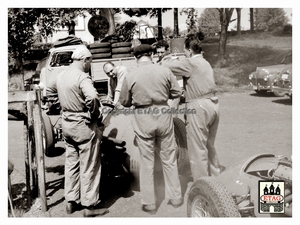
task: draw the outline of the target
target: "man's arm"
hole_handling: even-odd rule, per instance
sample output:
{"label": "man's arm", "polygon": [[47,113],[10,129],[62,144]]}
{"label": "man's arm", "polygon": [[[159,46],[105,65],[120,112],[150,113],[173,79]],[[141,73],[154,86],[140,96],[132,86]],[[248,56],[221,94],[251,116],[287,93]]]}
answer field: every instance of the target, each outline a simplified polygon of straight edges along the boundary
{"label": "man's arm", "polygon": [[90,113],[92,122],[93,121],[95,121],[99,118],[101,114],[100,109],[101,104],[99,99],[98,94],[96,90],[93,85],[93,83],[90,77],[86,76],[80,83],[79,86],[85,98],[86,107],[87,107]]}
{"label": "man's arm", "polygon": [[120,94],[119,101],[124,107],[130,107],[132,104],[132,100],[131,87],[130,89],[128,81],[126,77],[124,77],[124,78]]}
{"label": "man's arm", "polygon": [[111,86],[111,80],[109,77],[108,82],[108,88],[107,99],[112,101],[114,96],[113,95],[112,89]]}
{"label": "man's arm", "polygon": [[119,100],[121,90],[124,79],[128,73],[127,68],[123,66],[119,66],[121,67],[118,67],[117,74],[117,85],[114,96],[114,104],[116,104]]}
{"label": "man's arm", "polygon": [[175,56],[169,55],[162,59],[162,66],[168,67],[173,73],[176,76],[190,77],[192,67],[189,60],[185,59],[180,60],[178,57],[176,58],[173,57]]}
{"label": "man's arm", "polygon": [[171,84],[169,96],[170,99],[174,99],[180,97],[182,94],[182,90],[179,85],[176,78],[173,73],[169,70],[170,84]]}

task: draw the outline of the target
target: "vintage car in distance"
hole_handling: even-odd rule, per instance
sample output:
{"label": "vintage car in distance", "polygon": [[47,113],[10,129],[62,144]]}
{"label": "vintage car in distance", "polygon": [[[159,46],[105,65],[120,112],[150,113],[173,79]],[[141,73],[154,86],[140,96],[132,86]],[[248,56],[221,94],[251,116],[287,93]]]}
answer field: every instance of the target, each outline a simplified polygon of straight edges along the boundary
{"label": "vintage car in distance", "polygon": [[268,92],[273,92],[275,96],[279,97],[283,97],[287,94],[278,90],[273,90],[274,81],[277,77],[277,74],[281,72],[282,69],[290,65],[292,65],[292,52],[284,57],[280,64],[268,66],[257,67],[256,71],[252,72],[249,76],[250,87],[251,86],[252,86],[254,91],[258,94],[261,95],[265,94]]}
{"label": "vintage car in distance", "polygon": [[275,80],[273,87],[273,91],[281,92],[284,93],[292,99],[292,66],[287,66],[289,67],[286,67],[278,74],[276,79]]}

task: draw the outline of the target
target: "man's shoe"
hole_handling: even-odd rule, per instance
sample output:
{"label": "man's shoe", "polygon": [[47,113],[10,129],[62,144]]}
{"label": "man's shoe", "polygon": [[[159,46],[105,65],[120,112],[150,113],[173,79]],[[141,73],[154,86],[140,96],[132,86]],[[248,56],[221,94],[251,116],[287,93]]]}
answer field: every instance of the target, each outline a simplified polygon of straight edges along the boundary
{"label": "man's shoe", "polygon": [[155,213],[156,211],[156,204],[147,204],[149,205],[144,205],[142,206],[142,210],[149,213]]}
{"label": "man's shoe", "polygon": [[183,203],[183,199],[181,198],[179,199],[170,199],[169,204],[170,204],[175,208],[176,208],[180,207]]}
{"label": "man's shoe", "polygon": [[75,203],[77,202],[71,201],[69,202],[67,202],[66,206],[66,210],[67,214],[71,214],[76,211],[80,209],[80,204]]}
{"label": "man's shoe", "polygon": [[102,208],[94,209],[93,207],[89,207],[85,209],[84,210],[84,217],[90,217],[101,216],[106,214],[110,211],[106,208]]}

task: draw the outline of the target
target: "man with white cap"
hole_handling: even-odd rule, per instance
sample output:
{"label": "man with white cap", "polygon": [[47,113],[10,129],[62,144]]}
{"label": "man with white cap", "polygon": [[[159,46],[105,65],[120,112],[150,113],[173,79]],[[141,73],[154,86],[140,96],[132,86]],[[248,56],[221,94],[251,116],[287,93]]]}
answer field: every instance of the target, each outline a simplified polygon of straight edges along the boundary
{"label": "man with white cap", "polygon": [[[73,62],[68,69],[58,74],[56,79],[47,89],[47,96],[57,92],[60,101],[62,112],[62,127],[64,140],[66,149],[65,170],[65,188],[66,210],[69,215],[77,210],[82,206],[88,209],[93,209],[100,203],[99,194],[101,167],[100,154],[100,145],[102,134],[97,125],[97,120],[101,115],[99,107],[101,106],[98,96],[98,94],[88,73],[91,65],[92,56],[89,50],[83,45],[75,50],[72,55]],[[103,209],[102,214],[106,213],[107,209]]]}

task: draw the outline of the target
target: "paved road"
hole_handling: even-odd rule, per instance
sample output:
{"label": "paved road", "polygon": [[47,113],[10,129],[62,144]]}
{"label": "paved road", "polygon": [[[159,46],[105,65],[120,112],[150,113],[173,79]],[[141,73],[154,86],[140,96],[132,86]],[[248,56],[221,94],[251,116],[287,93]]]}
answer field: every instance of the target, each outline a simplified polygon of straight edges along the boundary
{"label": "paved road", "polygon": [[[271,153],[291,157],[292,153],[292,101],[287,97],[275,97],[271,95],[261,97],[250,91],[238,93],[229,93],[221,94],[219,98],[221,117],[219,128],[216,141],[216,146],[221,162],[224,166],[228,166],[237,161],[242,160],[259,153]],[[186,203],[188,190],[192,182],[182,176],[182,183],[185,196],[183,205],[176,209],[167,204],[167,200],[164,199],[164,191],[161,179],[156,178],[157,186],[159,208],[155,215],[150,215],[141,210],[140,199],[140,192],[138,191],[137,184],[133,185],[133,189],[127,194],[121,194],[107,195],[104,204],[108,207],[110,212],[103,217],[186,217]],[[40,211],[38,202],[31,207],[31,209],[22,215],[26,217],[70,217],[65,213],[63,193],[63,183],[64,153],[60,156],[51,158],[45,157],[46,173],[47,202],[49,209],[45,214]],[[20,195],[25,182],[22,123],[21,121],[8,121],[8,157],[15,165],[15,169],[12,175],[12,181],[13,187]],[[71,217],[82,217],[82,210],[71,215]],[[22,195],[13,197],[17,203],[22,200]],[[63,147],[63,143],[58,143],[56,147]]]}

